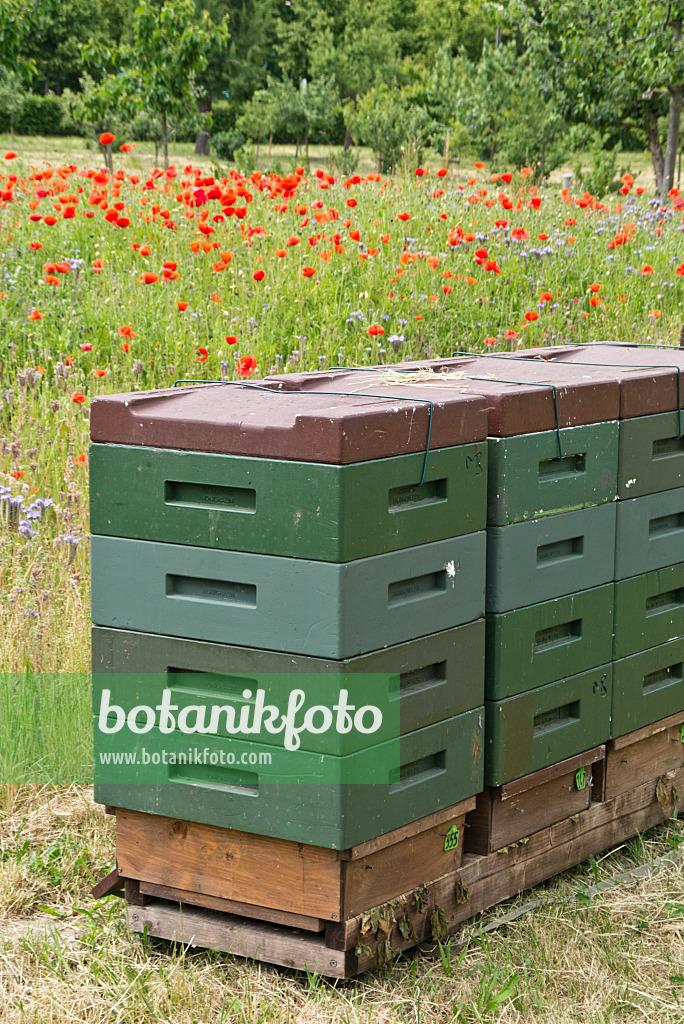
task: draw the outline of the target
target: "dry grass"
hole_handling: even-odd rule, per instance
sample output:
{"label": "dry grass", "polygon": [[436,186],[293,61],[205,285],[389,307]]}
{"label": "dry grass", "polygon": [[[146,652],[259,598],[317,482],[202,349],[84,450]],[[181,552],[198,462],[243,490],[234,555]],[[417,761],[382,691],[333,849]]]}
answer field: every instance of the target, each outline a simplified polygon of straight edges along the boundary
{"label": "dry grass", "polygon": [[610,891],[591,894],[594,882],[679,849],[683,837],[678,823],[668,823],[539,887],[534,894],[543,903],[518,919],[484,935],[482,927],[529,898],[529,894],[480,916],[480,932],[460,947],[457,939],[434,951],[419,951],[349,983],[334,983],[208,951],[185,949],[127,934],[122,902],[113,896],[95,903],[87,894],[94,877],[107,871],[113,856],[112,824],[85,788],[5,788],[0,803],[0,1019],[6,1024],[78,1021],[91,1023],[156,1021],[191,1024],[227,1022],[358,1024],[377,1021],[429,1024],[454,1020],[570,1024],[576,1022],[651,1021],[666,1024],[684,1021],[684,878],[679,857],[648,878],[629,879]]}

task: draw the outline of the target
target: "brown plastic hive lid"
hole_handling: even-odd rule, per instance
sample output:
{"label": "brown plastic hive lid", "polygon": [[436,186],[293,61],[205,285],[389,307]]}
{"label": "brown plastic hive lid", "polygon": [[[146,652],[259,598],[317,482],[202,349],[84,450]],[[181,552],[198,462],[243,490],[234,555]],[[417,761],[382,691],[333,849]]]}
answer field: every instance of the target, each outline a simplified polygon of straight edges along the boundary
{"label": "brown plastic hive lid", "polygon": [[[469,357],[454,357],[445,359],[398,364],[394,367],[377,367],[372,370],[343,370],[273,376],[265,379],[267,383],[289,390],[320,392],[336,390],[413,395],[435,399],[442,394],[455,392],[462,396],[479,394],[486,398],[488,415],[488,435],[493,436],[510,436],[617,419],[619,411],[619,383],[598,368],[561,366],[545,362]],[[433,380],[419,380],[418,374],[425,369],[436,374]],[[394,383],[398,375],[405,376],[405,383]],[[411,373],[417,374],[416,383],[409,383]]]}
{"label": "brown plastic hive lid", "polygon": [[[543,360],[550,362],[597,365],[620,382],[621,390],[620,418],[628,418],[676,410],[678,391],[680,406],[684,406],[684,350],[677,347],[666,346],[655,348],[627,343],[592,343],[586,344],[523,349],[510,355],[516,359]],[[682,372],[678,390],[678,368]]]}
{"label": "brown plastic hive lid", "polygon": [[[430,438],[430,403],[399,391],[396,397],[355,394],[292,394],[261,386],[209,384],[198,386],[96,397],[91,405],[91,439],[96,442],[113,443],[336,464],[343,464],[424,451],[429,443],[430,448],[447,447],[482,440],[487,436],[486,401],[478,394],[427,396],[432,403],[432,429]],[[345,386],[332,389],[345,393]]]}

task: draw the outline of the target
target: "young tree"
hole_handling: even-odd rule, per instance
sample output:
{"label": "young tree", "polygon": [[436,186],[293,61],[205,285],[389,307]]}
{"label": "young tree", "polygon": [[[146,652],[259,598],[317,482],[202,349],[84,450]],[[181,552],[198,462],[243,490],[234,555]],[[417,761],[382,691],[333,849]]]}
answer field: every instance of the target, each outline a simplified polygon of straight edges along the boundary
{"label": "young tree", "polygon": [[100,45],[94,44],[89,49],[90,57],[99,58],[108,71],[100,83],[93,101],[102,102],[114,111],[122,105],[132,111],[136,109],[158,116],[161,122],[164,164],[168,168],[168,136],[170,119],[187,117],[188,112],[197,109],[195,78],[207,66],[209,55],[218,47],[225,46],[228,36],[226,20],[214,25],[206,10],[199,21],[195,20],[195,0],[141,0],[134,13],[131,42],[123,44],[110,52]]}

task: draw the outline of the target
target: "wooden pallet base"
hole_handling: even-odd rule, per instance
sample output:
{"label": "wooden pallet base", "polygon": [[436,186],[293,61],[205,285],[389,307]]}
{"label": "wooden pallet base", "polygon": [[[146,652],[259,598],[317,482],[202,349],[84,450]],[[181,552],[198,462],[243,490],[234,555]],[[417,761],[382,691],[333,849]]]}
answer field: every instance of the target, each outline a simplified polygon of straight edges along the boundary
{"label": "wooden pallet base", "polygon": [[549,878],[666,819],[676,808],[684,810],[684,766],[602,802],[594,804],[565,820],[540,830],[525,841],[483,856],[466,854],[460,867],[430,883],[404,893],[385,904],[340,922],[328,921],[319,932],[193,907],[135,892],[127,886],[129,928],[134,931],[146,930],[148,935],[196,946],[204,946],[290,968],[307,969],[329,977],[349,978],[421,942],[454,933],[463,922],[487,908]]}

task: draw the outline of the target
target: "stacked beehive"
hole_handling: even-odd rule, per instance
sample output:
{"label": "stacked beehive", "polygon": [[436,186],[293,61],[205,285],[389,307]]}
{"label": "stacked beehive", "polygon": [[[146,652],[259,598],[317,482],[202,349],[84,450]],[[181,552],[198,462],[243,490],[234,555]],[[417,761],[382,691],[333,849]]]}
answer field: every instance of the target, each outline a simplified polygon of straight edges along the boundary
{"label": "stacked beehive", "polygon": [[[91,493],[94,714],[105,706],[124,706],[132,678],[138,704],[158,709],[165,688],[176,711],[211,699],[245,708],[263,688],[268,702],[285,708],[289,691],[303,686],[309,702],[332,707],[345,688],[354,707],[374,703],[374,682],[398,709],[397,743],[386,730],[374,746],[358,732],[301,736],[302,747],[284,761],[266,735],[226,737],[153,729],[127,738],[137,763],[101,768],[100,758],[121,749],[122,733],[96,731],[96,798],[117,808],[117,855],[124,874],[149,884],[183,889],[185,899],[232,896],[258,918],[268,909],[334,920],[397,894],[411,880],[436,877],[461,862],[463,817],[482,787],[485,543],[487,461],[485,400],[477,394],[368,396],[297,396],[228,384],[98,398],[92,403]],[[375,886],[362,897],[345,875],[336,851],[353,849],[358,860],[407,837],[404,827],[425,839],[404,852],[406,879],[374,871]],[[269,871],[308,859],[337,866],[332,898],[321,896],[321,880],[296,892],[286,884],[265,888],[256,861]],[[238,763],[227,767],[179,758],[189,747],[230,748]],[[192,885],[187,882],[191,842],[210,843],[215,850]],[[225,869],[250,837],[251,873]],[[254,756],[271,753],[272,763],[252,767]]]}
{"label": "stacked beehive", "polygon": [[[392,930],[395,908],[414,890],[395,949],[441,931],[438,898],[450,908],[448,926],[626,835],[659,819],[655,794],[676,806],[680,797],[660,777],[684,770],[684,560],[684,453],[679,410],[682,396],[675,352],[586,347],[500,357],[450,359],[363,370],[341,370],[269,378],[259,386],[217,385],[99,399],[93,402],[91,459],[95,713],[105,691],[135,675],[139,703],[155,707],[165,687],[178,708],[212,696],[246,708],[260,686],[275,703],[305,678],[324,705],[346,688],[354,705],[387,694],[400,749],[386,731],[372,748],[343,736],[307,737],[287,778],[267,766],[124,766],[100,780],[95,795],[117,809],[117,860],[130,904],[156,897],[243,915],[240,929],[192,918],[192,928],[217,947],[348,978],[380,954],[378,922]],[[134,915],[132,927],[166,937],[183,935],[177,920],[155,903]],[[134,750],[184,750],[188,737],[155,733],[134,738]],[[244,924],[256,918],[316,933],[315,942],[288,939]],[[259,755],[274,750],[260,742],[230,737],[231,750]],[[114,752],[120,737],[96,731],[96,755]],[[201,742],[214,752],[225,737]],[[361,939],[372,925],[372,952]]]}
{"label": "stacked beehive", "polygon": [[[629,746],[624,738],[684,710],[684,442],[681,407],[684,391],[679,377],[684,367],[684,353],[677,349],[601,344],[530,350],[523,355],[567,366],[599,366],[621,383],[615,573],[613,697],[611,738],[622,739],[617,748]],[[669,745],[672,756],[681,761],[679,736],[675,746]],[[653,769],[659,774],[659,763]]]}

